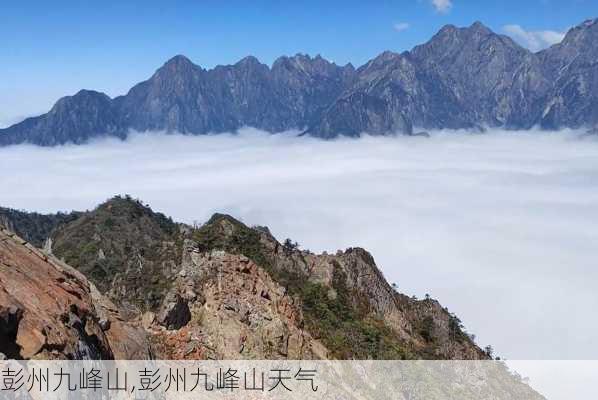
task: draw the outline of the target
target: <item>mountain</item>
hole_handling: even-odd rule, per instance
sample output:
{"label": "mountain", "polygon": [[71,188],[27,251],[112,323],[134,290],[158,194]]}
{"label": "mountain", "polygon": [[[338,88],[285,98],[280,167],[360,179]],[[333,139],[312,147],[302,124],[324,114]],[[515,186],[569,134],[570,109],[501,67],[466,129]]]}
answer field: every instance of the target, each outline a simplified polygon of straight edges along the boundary
{"label": "mountain", "polygon": [[[178,224],[139,201],[126,197],[115,197],[93,210],[77,214],[77,218],[58,225],[48,236],[44,253],[13,234],[13,241],[53,267],[40,266],[20,275],[37,274],[36,282],[43,282],[43,273],[52,275],[51,281],[63,288],[75,278],[85,294],[79,293],[79,297],[96,305],[86,318],[101,323],[103,335],[117,334],[109,326],[115,326],[131,335],[145,335],[147,339],[134,349],[136,353],[148,348],[156,358],[182,359],[488,359],[489,355],[478,347],[464,331],[460,320],[431,298],[420,300],[400,294],[387,282],[370,254],[361,248],[351,248],[332,254],[315,254],[301,249],[290,240],[278,242],[265,227],[249,227],[229,215],[217,214],[200,227]],[[6,277],[0,275],[0,289],[7,288],[12,280],[23,286],[17,275]],[[54,277],[56,268],[68,271],[71,267],[77,269],[66,278]],[[12,253],[0,247],[0,262],[7,264]],[[14,329],[21,335],[28,335],[25,325],[14,322]],[[38,307],[40,314],[48,304],[22,304],[19,308]],[[4,302],[0,292],[0,309],[11,309],[13,300]],[[31,267],[16,260],[10,264],[23,269]],[[18,337],[10,342],[23,348],[25,343]],[[5,355],[8,349],[0,348]]]}
{"label": "mountain", "polygon": [[8,128],[0,130],[0,145],[19,143],[30,143],[45,146],[52,146],[67,143],[81,144],[98,135],[113,136],[124,138],[126,132],[119,124],[119,115],[111,99],[105,94],[88,90],[82,90],[74,95],[61,98],[48,113],[37,117],[28,118],[23,121]]}
{"label": "mountain", "polygon": [[463,29],[448,24],[427,42],[403,53],[385,52],[357,69],[351,65],[339,66],[318,56],[314,58],[301,54],[291,57],[280,57],[269,67],[253,57],[247,57],[235,64],[205,70],[180,54],[167,62],[149,79],[135,86],[125,95],[112,99],[101,93],[86,90],[59,100],[49,113],[22,122],[0,131],[0,145],[27,143],[49,146],[70,142],[83,143],[94,137],[111,136],[125,138],[129,131],[160,131],[199,134],[233,132],[246,125],[275,133],[295,128],[315,137],[357,136],[364,132],[377,135],[413,133],[414,127],[426,129],[461,128],[482,130],[486,127],[503,127],[507,129],[529,129],[537,125],[545,129],[574,128],[596,129],[598,122],[598,47],[598,20],[589,20],[571,29],[562,42],[536,54],[524,49],[508,37],[496,34],[479,22]]}
{"label": "mountain", "polygon": [[540,60],[547,70],[547,76],[553,84],[543,100],[543,105],[540,123],[544,128],[551,129],[589,125],[596,129],[598,125],[598,19],[586,21],[568,32],[563,41],[539,53]]}
{"label": "mountain", "polygon": [[275,61],[271,69],[253,57],[247,57],[232,66],[219,66],[211,70],[205,70],[195,65],[184,56],[177,56],[170,60],[147,81],[133,87],[127,95],[115,99],[115,103],[121,111],[121,125],[137,131],[158,130],[195,134],[214,132],[231,132],[247,125],[274,132],[300,127],[317,117],[319,110],[333,100],[352,78],[353,67],[339,67],[319,57],[311,58],[302,54],[292,57],[283,57]]}
{"label": "mountain", "polygon": [[[228,359],[288,360],[346,357],[364,358],[373,355],[394,357],[407,349],[394,339],[394,329],[390,325],[366,323],[346,306],[363,300],[349,297],[355,289],[363,285],[337,271],[360,272],[362,282],[376,283],[378,274],[368,275],[369,256],[361,250],[351,250],[330,258],[349,263],[340,265],[332,278],[332,289],[312,283],[308,286],[309,309],[315,308],[320,319],[315,330],[306,316],[313,311],[302,313],[291,289],[282,286],[268,273],[247,257],[222,250],[203,252],[203,245],[220,242],[227,235],[246,238],[246,227],[228,216],[217,215],[198,233],[201,244],[188,244],[166,308],[158,315],[148,312],[141,318],[129,319],[80,272],[51,255],[39,250],[8,230],[0,229],[0,360],[83,360],[102,359],[133,360]],[[347,399],[374,398],[393,390],[393,398],[410,399],[425,394],[426,398],[495,399],[545,399],[502,362],[433,363],[372,363],[340,363],[318,367],[318,383],[322,382],[327,393],[334,392]],[[434,340],[437,319],[425,317],[419,331],[433,333],[425,340]],[[422,302],[421,316],[433,314],[428,310],[437,304],[429,299]],[[356,345],[352,352],[339,354],[338,349]],[[334,321],[344,321],[338,328],[327,325]],[[342,347],[326,348],[323,343],[336,343]],[[317,264],[318,271],[326,272],[325,264]],[[321,336],[335,329],[335,337]],[[234,240],[228,244],[242,245],[245,241]],[[353,282],[356,286],[349,288],[342,282]],[[285,251],[291,253],[296,250],[292,244]],[[30,398],[26,393],[13,398]],[[418,353],[401,353],[417,357]],[[478,351],[477,356],[487,357]]]}
{"label": "mountain", "polygon": [[[429,93],[434,102],[428,105],[430,111],[411,117],[420,125],[433,128],[475,126],[501,126],[514,129],[528,129],[536,123],[535,119],[537,96],[548,89],[548,80],[543,76],[541,65],[532,53],[518,45],[509,37],[495,34],[481,23],[477,22],[467,28],[445,27],[426,44],[415,47],[408,56],[418,65],[424,79],[429,81],[427,87],[432,89],[443,88],[442,93]],[[462,110],[456,115],[452,114],[452,110],[446,110],[446,104],[450,104],[455,110]],[[435,119],[435,115],[443,115],[443,119]]]}

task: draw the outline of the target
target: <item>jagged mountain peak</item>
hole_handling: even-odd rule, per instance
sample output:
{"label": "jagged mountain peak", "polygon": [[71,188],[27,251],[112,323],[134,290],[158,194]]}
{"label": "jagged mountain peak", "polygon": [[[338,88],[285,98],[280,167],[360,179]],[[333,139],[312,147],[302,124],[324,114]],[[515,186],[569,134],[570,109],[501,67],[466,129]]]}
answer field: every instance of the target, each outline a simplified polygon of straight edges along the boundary
{"label": "jagged mountain peak", "polygon": [[560,43],[538,53],[538,57],[544,66],[546,73],[553,85],[546,97],[546,101],[542,111],[540,125],[547,129],[557,129],[565,127],[576,128],[587,128],[589,133],[598,131],[598,71],[595,66],[598,61],[598,20],[592,18],[570,29]]}
{"label": "jagged mountain peak", "polygon": [[61,103],[66,103],[74,101],[83,100],[91,100],[96,99],[104,101],[111,100],[109,96],[102,92],[86,89],[82,89],[73,95],[63,97],[58,100],[56,104]]}
{"label": "jagged mountain peak", "polygon": [[[321,57],[301,53],[277,58],[270,68],[251,55],[234,64],[205,70],[181,54],[169,60],[149,79],[135,86],[127,94],[111,101],[107,96],[91,91],[61,99],[49,113],[0,130],[0,146],[28,142],[49,146],[70,142],[83,143],[93,137],[106,135],[124,137],[129,130],[148,131],[153,130],[198,134],[230,132],[247,125],[274,133],[296,128],[323,139],[342,135],[357,136],[365,132],[377,134],[412,133],[412,125],[428,129],[443,128],[458,129],[485,126],[500,126],[515,129],[527,129],[538,124],[544,127],[578,127],[592,125],[598,120],[593,99],[594,66],[598,56],[598,22],[592,18],[571,29],[562,42],[538,53],[533,53],[516,44],[510,37],[495,33],[479,21],[464,28],[446,24],[427,42],[403,53],[386,51],[357,69],[349,64],[342,67]],[[548,111],[563,108],[560,113],[552,113],[550,125],[543,122]],[[562,108],[558,104],[572,104]]]}
{"label": "jagged mountain peak", "polygon": [[319,55],[319,54],[314,57],[304,53],[298,53],[293,56],[281,56],[275,60],[272,66],[272,70],[276,71],[281,69],[292,70],[297,70],[308,73],[320,73],[326,71],[332,70],[337,68],[336,64],[329,61]]}
{"label": "jagged mountain peak", "polygon": [[[318,54],[314,56],[309,55],[311,54],[298,52],[295,55],[287,57],[291,60],[298,61],[303,61],[310,62],[314,61],[319,60],[319,61],[324,60],[321,56],[322,55]],[[327,59],[326,62],[328,62]]]}
{"label": "jagged mountain peak", "polygon": [[[94,221],[110,219],[114,217],[121,217],[124,224],[140,224],[140,231],[144,232],[144,229],[151,229],[151,226],[156,226],[168,234],[172,234],[177,230],[177,226],[172,220],[161,213],[153,210],[149,205],[138,199],[133,198],[128,195],[117,195],[107,200],[99,205],[93,210],[86,214]],[[115,226],[110,223],[107,225]],[[118,222],[114,220],[111,222]]]}
{"label": "jagged mountain peak", "polygon": [[598,19],[590,19],[568,30],[561,42],[539,52],[538,55],[552,75],[553,80],[565,70],[574,69],[580,66],[587,65],[598,59]]}
{"label": "jagged mountain peak", "polygon": [[64,111],[71,107],[80,107],[89,106],[92,104],[109,105],[111,101],[110,97],[104,93],[93,90],[83,89],[70,96],[66,96],[61,98],[55,103],[50,112],[53,113]]}
{"label": "jagged mountain peak", "polygon": [[477,29],[480,27],[474,23],[474,24],[468,27],[459,27],[452,24],[448,24],[443,26],[436,34],[432,36],[429,41],[422,45],[427,45],[432,44],[438,42],[446,42],[450,41],[461,40],[475,32],[480,31],[485,32],[481,29]]}
{"label": "jagged mountain peak", "polygon": [[164,63],[163,67],[170,68],[183,68],[196,66],[189,58],[184,55],[180,54],[174,56],[168,60]]}
{"label": "jagged mountain peak", "polygon": [[250,65],[259,66],[263,65],[256,56],[249,55],[239,60],[235,65],[241,66],[239,65]]}
{"label": "jagged mountain peak", "polygon": [[350,62],[347,63],[342,67],[346,70],[350,70],[354,71],[356,69],[354,65]]}
{"label": "jagged mountain peak", "polygon": [[411,52],[416,54],[424,49],[431,49],[436,53],[445,53],[458,50],[457,49],[466,47],[475,50],[479,49],[480,45],[491,40],[494,45],[511,47],[521,51],[525,51],[522,47],[517,44],[510,38],[496,33],[478,20],[467,27],[457,27],[453,25],[446,25],[439,30],[428,42],[414,47]]}
{"label": "jagged mountain peak", "polygon": [[193,63],[190,59],[183,55],[177,55],[166,61],[159,69],[158,68],[152,78],[166,79],[173,78],[177,78],[192,75],[203,68]]}
{"label": "jagged mountain peak", "polygon": [[563,46],[578,46],[580,45],[591,46],[593,45],[598,47],[598,19],[590,19],[570,29],[565,36],[563,40],[560,44]]}
{"label": "jagged mountain peak", "polygon": [[384,52],[357,69],[358,73],[363,73],[368,70],[380,68],[382,66],[395,62],[400,61],[403,55],[392,51],[384,51]]}
{"label": "jagged mountain peak", "polygon": [[229,214],[219,213],[214,213],[208,220],[205,224],[219,224],[225,222],[229,222],[235,224],[240,224],[242,223],[230,215]]}
{"label": "jagged mountain peak", "polygon": [[401,57],[401,54],[391,51],[385,51],[382,53],[374,59],[374,61],[376,60],[385,61],[397,59]]}
{"label": "jagged mountain peak", "polygon": [[490,34],[494,33],[493,31],[481,22],[479,21],[475,21],[469,28],[465,28],[470,31],[477,32],[485,34]]}
{"label": "jagged mountain peak", "polygon": [[262,77],[270,73],[270,69],[267,65],[260,62],[259,59],[253,56],[249,55],[240,60],[233,65],[225,66],[218,66],[210,72],[219,71],[230,71],[228,72],[236,71],[240,72],[244,74],[257,74]]}
{"label": "jagged mountain peak", "polygon": [[584,28],[589,28],[595,26],[597,23],[598,25],[598,18],[591,18],[593,19],[588,19],[583,22],[578,26]]}
{"label": "jagged mountain peak", "polygon": [[110,99],[110,97],[104,93],[95,90],[87,89],[81,89],[74,95],[71,97],[80,98],[88,97],[86,98],[93,97],[104,98]]}
{"label": "jagged mountain peak", "polygon": [[128,195],[121,196],[120,194],[109,199],[102,203],[97,206],[96,211],[105,210],[114,210],[123,209],[130,210],[151,211],[151,209],[140,200],[135,199]]}
{"label": "jagged mountain peak", "polygon": [[440,38],[457,37],[465,35],[478,34],[485,35],[494,34],[494,32],[480,21],[474,21],[470,26],[466,27],[459,27],[452,24],[446,24],[435,34],[431,40]]}
{"label": "jagged mountain peak", "polygon": [[459,29],[456,25],[452,24],[446,24],[442,26],[436,34],[437,35],[444,35],[455,34],[458,30]]}
{"label": "jagged mountain peak", "polygon": [[[176,252],[170,244],[157,248],[160,243],[173,241],[178,232],[178,225],[162,214],[154,211],[144,203],[129,196],[115,196],[89,211],[80,214],[78,218],[66,224],[61,224],[52,234],[52,251],[62,257],[69,263],[75,265],[91,279],[95,282],[101,291],[107,291],[112,279],[119,279],[123,271],[123,264],[114,261],[124,257],[131,261],[130,265],[134,265],[134,260],[144,260],[145,272],[159,274],[162,266],[159,261],[172,256]],[[158,282],[146,282],[142,286],[138,280],[137,284],[131,282],[124,284],[130,291],[162,293]],[[133,309],[153,302],[151,295],[150,298],[141,299],[135,304],[130,304],[126,308]]]}

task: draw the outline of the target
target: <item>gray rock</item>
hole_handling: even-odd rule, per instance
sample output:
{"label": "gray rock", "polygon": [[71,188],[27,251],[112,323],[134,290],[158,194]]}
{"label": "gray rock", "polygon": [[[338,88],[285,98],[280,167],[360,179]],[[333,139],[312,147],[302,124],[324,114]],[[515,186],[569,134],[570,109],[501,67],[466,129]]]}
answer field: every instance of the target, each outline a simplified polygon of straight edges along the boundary
{"label": "gray rock", "polygon": [[428,42],[401,54],[386,51],[356,70],[352,65],[338,66],[318,56],[314,58],[301,54],[291,57],[279,57],[270,68],[250,55],[235,64],[205,70],[180,54],[167,62],[149,79],[135,86],[125,95],[112,99],[101,93],[85,90],[59,100],[47,114],[31,118],[0,131],[0,146],[26,142],[47,146],[69,142],[83,143],[96,136],[113,136],[124,138],[129,130],[145,131],[156,130],[189,134],[203,134],[235,131],[244,126],[250,126],[272,132],[297,129],[315,137],[357,136],[364,132],[375,135],[412,134],[414,126],[425,129],[462,128],[482,130],[486,127],[503,127],[509,129],[528,129],[536,125],[547,129],[594,126],[598,123],[598,21],[589,20],[570,30],[562,42],[538,53],[528,51],[506,36],[496,34],[479,22],[465,28],[446,25]]}
{"label": "gray rock", "polygon": [[184,327],[191,319],[191,315],[187,301],[178,294],[169,294],[165,300],[160,312],[157,317],[158,323],[170,330],[175,330]]}
{"label": "gray rock", "polygon": [[107,331],[110,329],[111,325],[111,324],[110,320],[106,319],[100,319],[99,321],[99,325],[102,330],[103,331]]}
{"label": "gray rock", "polygon": [[576,128],[584,126],[591,127],[597,127],[598,121],[598,19],[585,21],[585,22],[569,31],[562,42],[538,53],[538,57],[544,66],[546,75],[553,84],[542,100],[542,109],[540,124],[543,128],[554,129],[569,127]]}

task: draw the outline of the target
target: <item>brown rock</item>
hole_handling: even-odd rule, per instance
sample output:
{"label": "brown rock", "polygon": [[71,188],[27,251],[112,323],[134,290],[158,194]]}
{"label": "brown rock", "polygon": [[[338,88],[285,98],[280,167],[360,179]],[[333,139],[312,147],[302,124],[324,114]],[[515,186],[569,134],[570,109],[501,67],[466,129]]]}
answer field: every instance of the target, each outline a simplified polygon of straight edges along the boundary
{"label": "brown rock", "polygon": [[[286,295],[285,289],[272,280],[268,274],[245,256],[228,254],[222,251],[213,251],[209,253],[197,253],[183,257],[189,262],[185,267],[189,272],[186,277],[179,276],[177,284],[180,291],[194,284],[197,292],[202,293],[202,302],[191,303],[192,318],[184,328],[178,331],[166,331],[154,330],[154,343],[167,354],[158,354],[164,358],[184,358],[189,359],[194,357],[224,359],[302,359],[325,358],[327,353],[325,347],[300,328],[302,321],[301,311],[295,305],[292,298]],[[172,310],[176,309],[171,297],[165,304],[166,309]],[[179,352],[181,348],[194,349],[186,352]],[[189,332],[190,337],[182,334]]]}
{"label": "brown rock", "polygon": [[[2,231],[0,237],[0,352],[10,358],[21,359],[108,359],[118,356],[127,357],[131,354],[123,349],[138,339],[142,341],[141,337],[133,338],[132,332],[123,324],[115,323],[118,319],[118,313],[111,305],[105,308],[97,301],[102,299],[101,295],[92,296],[92,288],[86,278],[69,266],[31,246],[13,234]],[[111,314],[104,319],[110,322],[110,329],[105,333],[99,324],[101,312],[96,309],[100,307],[105,314]]]}

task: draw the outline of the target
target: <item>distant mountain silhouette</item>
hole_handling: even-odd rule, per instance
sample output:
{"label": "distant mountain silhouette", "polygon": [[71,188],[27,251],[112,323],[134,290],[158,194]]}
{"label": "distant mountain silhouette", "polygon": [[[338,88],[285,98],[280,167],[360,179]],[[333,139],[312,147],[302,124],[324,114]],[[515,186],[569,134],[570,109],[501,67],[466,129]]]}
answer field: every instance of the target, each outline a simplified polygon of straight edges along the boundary
{"label": "distant mountain silhouette", "polygon": [[376,135],[413,133],[413,127],[426,129],[503,127],[507,129],[527,129],[537,126],[545,129],[574,128],[596,129],[598,122],[598,20],[588,20],[570,30],[562,42],[534,54],[506,36],[497,34],[478,22],[464,29],[446,25],[428,42],[404,53],[385,52],[356,70],[352,65],[338,66],[318,56],[314,58],[302,54],[277,59],[270,68],[250,55],[235,64],[206,70],[180,55],[166,62],[150,79],[135,86],[125,95],[112,99],[99,92],[83,90],[73,96],[61,98],[48,113],[0,130],[0,145],[27,143],[49,146],[70,142],[83,143],[94,137],[113,136],[124,138],[129,131],[160,131],[199,134],[229,132],[248,126],[272,132],[298,129],[316,137],[357,136],[363,132]]}

